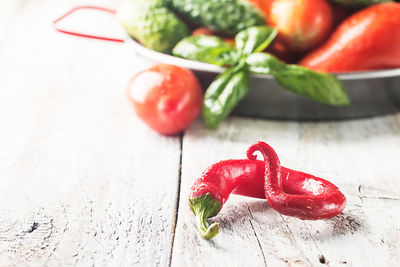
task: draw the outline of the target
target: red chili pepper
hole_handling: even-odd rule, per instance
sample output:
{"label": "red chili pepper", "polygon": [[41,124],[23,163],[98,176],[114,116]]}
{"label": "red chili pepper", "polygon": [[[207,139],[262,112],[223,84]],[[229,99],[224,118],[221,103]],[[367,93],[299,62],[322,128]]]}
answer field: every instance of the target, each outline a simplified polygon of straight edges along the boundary
{"label": "red chili pepper", "polygon": [[[258,198],[267,198],[271,207],[283,214],[309,220],[326,219],[333,217],[341,213],[345,205],[345,197],[333,184],[323,179],[301,172],[296,171],[280,166],[279,160],[275,152],[266,143],[258,142],[248,149],[247,156],[251,159],[233,160],[227,160],[219,162],[209,167],[195,183],[192,188],[189,197],[189,204],[192,211],[200,220],[200,233],[206,239],[210,239],[219,233],[218,222],[207,226],[206,220],[211,217],[216,216],[229,197],[231,193]],[[253,154],[257,149],[263,153],[265,161],[256,160]]]}
{"label": "red chili pepper", "polygon": [[282,214],[299,218],[305,220],[312,220],[329,219],[341,213],[344,209],[346,200],[344,196],[335,185],[323,179],[302,172],[286,169],[286,173],[282,171],[279,159],[275,151],[267,144],[263,142],[258,142],[247,149],[247,157],[251,160],[255,160],[256,156],[253,153],[257,151],[261,152],[264,158],[265,164],[265,175],[264,186],[266,198],[271,207]]}
{"label": "red chili pepper", "polygon": [[207,227],[206,220],[211,217],[216,216],[224,204],[228,199],[232,191],[236,189],[238,194],[261,198],[266,198],[263,190],[264,162],[260,161],[240,160],[225,160],[217,163],[209,167],[195,183],[191,189],[189,197],[189,205],[194,214],[200,218],[200,234],[206,239],[210,239],[217,235],[219,231],[218,223],[214,223]]}

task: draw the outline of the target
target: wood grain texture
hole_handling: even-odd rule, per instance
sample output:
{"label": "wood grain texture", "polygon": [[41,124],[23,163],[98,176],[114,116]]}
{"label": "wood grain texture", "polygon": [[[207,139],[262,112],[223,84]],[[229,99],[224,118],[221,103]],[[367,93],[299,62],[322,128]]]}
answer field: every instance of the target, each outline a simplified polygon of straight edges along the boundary
{"label": "wood grain texture", "polygon": [[[98,4],[114,7],[119,1],[77,1],[0,1],[0,196],[0,266],[275,266],[397,266],[400,253],[400,185],[398,160],[400,152],[400,115],[353,121],[310,123],[267,121],[231,117],[215,131],[208,130],[199,119],[182,137],[162,137],[151,131],[135,117],[125,97],[124,87],[130,75],[152,64],[138,57],[126,46],[66,36],[54,32],[50,23],[57,15],[78,4]],[[330,180],[339,186],[347,196],[348,204],[343,214],[329,221],[307,222],[279,215],[268,207],[265,201],[233,196],[214,220],[220,222],[221,233],[210,242],[201,239],[196,231],[197,223],[187,206],[187,197],[190,186],[206,167],[219,160],[245,157],[246,148],[257,139],[267,141],[276,149],[284,166],[305,171]],[[112,30],[77,16],[72,24]],[[180,164],[182,156],[182,180],[180,185]],[[176,211],[179,196],[178,222]]]}
{"label": "wood grain texture", "polygon": [[[227,262],[232,266],[318,266],[322,264],[333,266],[395,266],[398,260],[395,255],[399,255],[400,215],[399,202],[400,181],[398,177],[400,166],[395,159],[400,154],[400,117],[395,115],[384,117],[353,121],[313,123],[277,122],[234,118],[230,118],[215,131],[205,129],[203,124],[199,122],[185,134],[183,143],[182,184],[178,219],[172,261],[172,266],[205,266],[211,263],[215,266],[226,266]],[[256,140],[263,140],[271,144],[276,150],[284,166],[308,172],[327,179],[338,185],[347,197],[348,202],[344,213],[335,218],[325,221],[303,221],[278,214],[269,208],[266,202],[261,200],[250,200],[233,195],[214,220],[220,222],[221,232],[211,243],[201,239],[197,232],[197,222],[187,206],[187,196],[191,185],[206,167],[219,160],[233,158],[244,158],[247,147]]]}
{"label": "wood grain texture", "polygon": [[96,265],[123,266],[168,266],[175,224],[180,160],[180,137],[162,137],[150,130],[136,118],[125,96],[125,86],[128,78],[140,69],[149,66],[149,62],[137,58],[130,49],[117,44],[76,38],[60,34],[53,30],[50,22],[57,15],[66,11],[69,5],[44,0],[27,2],[13,22],[1,49],[0,74],[0,195],[0,266],[91,266]]}

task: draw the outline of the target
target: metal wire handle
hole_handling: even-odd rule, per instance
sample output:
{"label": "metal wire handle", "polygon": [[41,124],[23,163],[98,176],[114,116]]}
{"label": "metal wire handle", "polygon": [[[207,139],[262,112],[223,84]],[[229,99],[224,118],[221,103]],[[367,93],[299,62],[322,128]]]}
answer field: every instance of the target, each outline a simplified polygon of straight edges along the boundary
{"label": "metal wire handle", "polygon": [[82,33],[69,30],[62,29],[58,24],[59,22],[78,10],[83,9],[89,9],[96,10],[113,14],[117,13],[116,12],[116,10],[111,9],[103,7],[93,6],[88,6],[84,5],[86,6],[78,6],[73,8],[58,18],[53,21],[53,25],[55,29],[56,30],[62,33],[82,37],[95,39],[123,43],[124,39],[102,36],[95,35]]}

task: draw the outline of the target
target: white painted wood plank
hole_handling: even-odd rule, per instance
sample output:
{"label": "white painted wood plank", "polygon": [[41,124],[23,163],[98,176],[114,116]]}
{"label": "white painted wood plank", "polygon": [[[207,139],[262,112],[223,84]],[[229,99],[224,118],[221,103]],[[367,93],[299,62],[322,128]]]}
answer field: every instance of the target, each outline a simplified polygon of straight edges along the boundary
{"label": "white painted wood plank", "polygon": [[[173,266],[205,265],[226,266],[260,266],[264,260],[267,266],[284,266],[289,265],[302,266],[318,266],[323,262],[330,266],[395,266],[400,252],[400,234],[399,181],[400,165],[396,160],[400,152],[400,115],[394,115],[383,117],[352,121],[316,123],[275,122],[237,118],[230,118],[215,131],[207,130],[200,121],[185,134],[183,146],[182,184],[179,211],[172,261]],[[214,220],[220,222],[221,232],[211,243],[201,239],[197,232],[195,219],[187,206],[187,196],[191,185],[206,167],[219,160],[231,158],[244,158],[247,147],[256,140],[265,140],[276,149],[284,166],[308,172],[328,179],[340,187],[347,197],[348,203],[343,214],[331,220],[313,222],[282,216],[271,210],[265,202],[260,200],[249,200],[242,197],[232,197],[220,213]]]}
{"label": "white painted wood plank", "polygon": [[0,50],[2,46],[2,45],[11,29],[13,29],[13,24],[15,20],[16,20],[23,9],[26,3],[26,1],[22,0],[18,0],[12,1],[2,0],[0,3]]}
{"label": "white painted wood plank", "polygon": [[122,45],[76,38],[60,34],[53,30],[50,23],[52,19],[73,4],[49,1],[30,1],[15,21],[1,50],[0,75],[0,192],[2,198],[0,205],[0,265],[13,266],[125,265],[154,266],[169,266],[171,246],[175,223],[180,161],[180,137],[162,137],[150,130],[136,118],[125,96],[125,85],[129,77],[138,70],[149,66],[150,62],[137,58],[129,48]]}
{"label": "white painted wood plank", "polygon": [[[62,2],[40,0],[27,2],[10,25],[0,51],[0,193],[2,200],[0,207],[0,265],[30,266],[55,265],[168,265],[175,224],[175,210],[179,171],[179,137],[169,138],[160,137],[149,130],[134,116],[124,96],[124,84],[131,74],[150,63],[136,57],[123,45],[78,39],[54,33],[49,22],[67,8],[83,1]],[[172,259],[173,266],[254,266],[319,265],[322,255],[329,266],[395,266],[400,253],[399,184],[397,159],[400,151],[399,116],[390,116],[368,120],[328,123],[311,123],[277,122],[231,118],[216,131],[207,130],[199,121],[187,132],[184,140],[183,173],[178,222]],[[201,240],[197,234],[196,223],[187,206],[187,193],[192,183],[207,166],[221,159],[244,157],[246,148],[255,140],[266,140],[276,148],[285,166],[310,172],[331,180],[343,190],[349,202],[344,214],[336,219],[320,222],[304,222],[276,214],[262,201],[233,196],[216,219],[221,222],[221,234],[212,242]]]}
{"label": "white painted wood plank", "polygon": [[[220,233],[213,241],[205,241],[199,236],[197,230],[197,222],[188,207],[187,198],[190,188],[193,183],[209,165],[223,159],[236,158],[245,158],[245,150],[254,140],[265,139],[271,142],[271,138],[266,138],[272,131],[282,133],[282,135],[275,135],[280,142],[289,145],[296,144],[295,137],[298,133],[298,123],[271,123],[270,132],[262,131],[262,126],[266,126],[264,122],[255,120],[246,120],[234,118],[228,118],[217,131],[208,130],[201,122],[196,123],[184,136],[183,147],[181,193],[177,228],[175,237],[172,266],[205,266],[209,265],[216,266],[265,266],[272,260],[267,251],[260,248],[259,235],[256,231],[257,224],[254,220],[257,212],[254,207],[259,201],[249,201],[242,197],[232,196],[215,219],[220,223]],[[263,212],[265,216],[281,223],[279,215],[270,211]],[[283,227],[281,231],[288,231]],[[276,258],[280,257],[278,252]],[[266,205],[262,200],[262,205]]]}

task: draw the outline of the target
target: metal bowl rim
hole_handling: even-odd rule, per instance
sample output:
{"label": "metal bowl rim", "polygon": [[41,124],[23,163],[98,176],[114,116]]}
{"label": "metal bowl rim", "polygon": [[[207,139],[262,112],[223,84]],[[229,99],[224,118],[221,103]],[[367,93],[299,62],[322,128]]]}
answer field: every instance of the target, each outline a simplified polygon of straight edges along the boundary
{"label": "metal bowl rim", "polygon": [[[217,74],[222,72],[225,69],[216,65],[185,59],[177,57],[167,54],[155,51],[145,47],[135,40],[130,37],[126,38],[128,44],[133,47],[135,52],[141,55],[151,59],[162,63],[175,65],[191,69],[192,70],[202,72],[208,72]],[[341,80],[352,80],[369,79],[380,78],[395,77],[400,76],[400,68],[396,68],[394,69],[383,70],[369,71],[349,72],[343,73],[331,73]],[[264,79],[273,79],[272,75],[258,74],[254,74],[251,76]]]}

